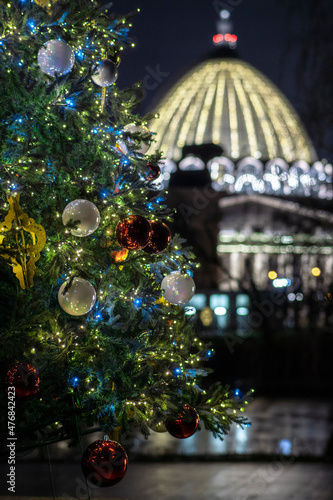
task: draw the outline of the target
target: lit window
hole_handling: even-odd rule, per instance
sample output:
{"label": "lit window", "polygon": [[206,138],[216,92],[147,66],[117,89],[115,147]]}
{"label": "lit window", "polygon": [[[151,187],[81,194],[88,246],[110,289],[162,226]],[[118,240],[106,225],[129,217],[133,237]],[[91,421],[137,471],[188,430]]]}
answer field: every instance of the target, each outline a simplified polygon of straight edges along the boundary
{"label": "lit window", "polygon": [[223,307],[227,309],[229,308],[229,299],[228,295],[224,294],[214,294],[210,296],[210,306],[213,310],[218,307]]}
{"label": "lit window", "polygon": [[207,299],[205,294],[195,294],[189,302],[187,302],[187,306],[191,306],[195,308],[200,310],[204,308],[206,305],[206,303]]}
{"label": "lit window", "polygon": [[275,288],[284,288],[290,286],[291,282],[291,280],[286,278],[277,278],[279,279],[274,279],[272,283]]}
{"label": "lit window", "polygon": [[292,444],[290,440],[286,439],[283,439],[279,441],[279,444],[277,452],[280,453],[281,453],[286,456],[289,455],[291,455],[292,448]]}
{"label": "lit window", "polygon": [[245,294],[238,294],[236,297],[236,308],[243,307],[241,306],[248,308],[250,303],[249,296]]}
{"label": "lit window", "polygon": [[217,324],[219,328],[223,329],[227,327],[228,318],[229,300],[229,296],[225,294],[214,294],[210,296],[210,308],[214,311],[216,318]]}
{"label": "lit window", "polygon": [[201,159],[197,157],[189,156],[190,157],[186,157],[179,162],[179,169],[183,171],[204,170],[205,168],[205,164]]}
{"label": "lit window", "polygon": [[241,316],[245,316],[249,314],[249,309],[245,307],[238,307],[236,311],[237,313],[237,315]]}
{"label": "lit window", "polygon": [[222,306],[219,306],[214,309],[214,311],[215,315],[219,316],[223,316],[227,313],[227,309],[226,308]]}
{"label": "lit window", "polygon": [[196,309],[197,308],[193,307],[186,306],[185,309],[185,315],[190,316],[195,315],[196,313]]}

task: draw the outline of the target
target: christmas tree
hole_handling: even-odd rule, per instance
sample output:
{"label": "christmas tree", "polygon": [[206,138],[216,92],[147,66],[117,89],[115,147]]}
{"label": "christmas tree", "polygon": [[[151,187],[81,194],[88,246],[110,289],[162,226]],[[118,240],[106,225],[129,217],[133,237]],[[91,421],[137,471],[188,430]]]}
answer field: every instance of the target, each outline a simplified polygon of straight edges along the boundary
{"label": "christmas tree", "polygon": [[[147,438],[151,430],[168,430],[174,437],[185,438],[195,433],[199,422],[221,439],[233,422],[242,425],[245,400],[241,400],[220,384],[203,388],[202,384],[211,350],[201,342],[192,317],[187,314],[186,305],[195,291],[193,254],[175,234],[171,239],[168,223],[172,218],[158,184],[161,155],[149,153],[155,136],[147,128],[150,117],[133,114],[140,95],[139,85],[120,91],[116,86],[122,50],[131,44],[129,33],[132,15],[117,17],[107,6],[102,8],[95,0],[11,0],[0,5],[0,101],[1,205],[0,209],[1,301],[0,319],[2,380],[1,415],[4,434],[17,439],[17,446],[25,447],[25,439],[33,439],[35,446],[64,439],[77,443],[83,430],[97,429],[111,438],[92,443],[83,454],[82,470],[92,483],[107,487],[118,482],[126,471],[126,453],[117,441],[124,431],[139,429]],[[106,453],[109,461],[118,454],[118,466],[104,476],[95,471]]]}

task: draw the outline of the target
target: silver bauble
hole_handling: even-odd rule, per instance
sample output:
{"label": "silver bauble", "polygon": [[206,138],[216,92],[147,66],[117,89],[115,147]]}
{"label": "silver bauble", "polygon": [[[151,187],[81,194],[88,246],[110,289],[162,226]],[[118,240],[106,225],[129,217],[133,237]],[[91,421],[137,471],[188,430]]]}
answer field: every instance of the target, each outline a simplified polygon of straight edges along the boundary
{"label": "silver bauble", "polygon": [[75,59],[75,55],[73,49],[64,41],[55,39],[57,40],[51,40],[45,43],[40,49],[38,53],[38,63],[42,71],[48,75],[53,77],[56,76],[61,76],[70,72],[74,65]]}
{"label": "silver bauble", "polygon": [[68,204],[65,208],[62,215],[63,224],[66,225],[70,220],[75,221],[79,221],[76,229],[70,229],[71,233],[75,236],[83,237],[92,234],[97,228],[99,224],[100,220],[100,215],[98,210],[95,204],[87,200],[81,199],[77,199]]}
{"label": "silver bauble", "polygon": [[102,87],[106,87],[112,85],[117,79],[118,75],[118,71],[116,66],[110,59],[105,59],[100,61],[97,65],[96,72],[92,75],[92,79],[95,84]]}
{"label": "silver bauble", "polygon": [[70,287],[64,295],[63,292],[68,282],[64,282],[61,286],[58,293],[58,300],[59,304],[65,312],[73,316],[79,316],[87,314],[93,307],[96,301],[96,292],[92,284],[88,281],[82,278],[74,278]]}
{"label": "silver bauble", "polygon": [[[150,135],[149,129],[145,126],[138,126],[134,124],[129,124],[124,127],[123,131],[130,134],[135,133],[139,133],[143,135]],[[136,153],[145,154],[148,150],[150,146],[150,141],[146,142],[141,141],[139,147],[134,150]],[[118,141],[119,147],[124,154],[128,154],[128,149],[125,141]],[[131,138],[127,138],[127,142],[130,147],[136,146],[136,141]]]}
{"label": "silver bauble", "polygon": [[176,305],[184,304],[188,302],[193,296],[195,292],[195,285],[194,280],[190,276],[182,274],[179,272],[175,272],[166,276],[162,281],[161,285],[161,289],[164,290],[164,298],[169,302]]}

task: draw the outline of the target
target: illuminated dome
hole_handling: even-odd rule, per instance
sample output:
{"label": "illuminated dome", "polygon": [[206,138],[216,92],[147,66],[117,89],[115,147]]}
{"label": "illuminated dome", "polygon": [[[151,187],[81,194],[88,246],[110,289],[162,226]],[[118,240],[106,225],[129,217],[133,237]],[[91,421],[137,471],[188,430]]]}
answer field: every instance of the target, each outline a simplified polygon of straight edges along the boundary
{"label": "illuminated dome", "polygon": [[316,160],[316,154],[309,138],[297,114],[290,103],[273,83],[251,65],[235,58],[210,59],[198,65],[184,76],[166,95],[155,111],[161,116],[150,124],[151,131],[156,132],[156,149],[161,150],[166,157],[177,161],[181,158],[183,145],[196,145],[213,143],[222,147],[224,156],[234,159],[248,157],[265,159],[282,158],[288,163],[299,160],[310,163]]}

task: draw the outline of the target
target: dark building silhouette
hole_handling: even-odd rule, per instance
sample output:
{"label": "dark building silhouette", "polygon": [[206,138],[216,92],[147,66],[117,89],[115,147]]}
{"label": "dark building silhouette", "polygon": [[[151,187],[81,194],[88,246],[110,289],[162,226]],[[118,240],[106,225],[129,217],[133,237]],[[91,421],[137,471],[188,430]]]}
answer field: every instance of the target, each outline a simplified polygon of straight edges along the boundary
{"label": "dark building silhouette", "polygon": [[[266,351],[273,348],[273,336],[283,331],[295,334],[300,331],[330,331],[333,323],[332,295],[333,291],[332,275],[333,261],[332,165],[318,159],[313,146],[295,110],[278,88],[256,69],[238,58],[235,50],[237,38],[232,32],[228,14],[219,24],[219,32],[213,39],[217,47],[215,52],[188,72],[169,90],[156,109],[161,118],[151,123],[151,130],[156,132],[157,148],[165,154],[163,181],[169,192],[169,204],[178,210],[174,230],[185,236],[193,246],[201,266],[196,275],[197,293],[188,305],[190,313],[198,312],[203,335],[225,337],[235,334],[248,337],[250,332],[263,334],[266,354],[264,363],[271,363]],[[316,363],[325,354],[319,351]]]}

